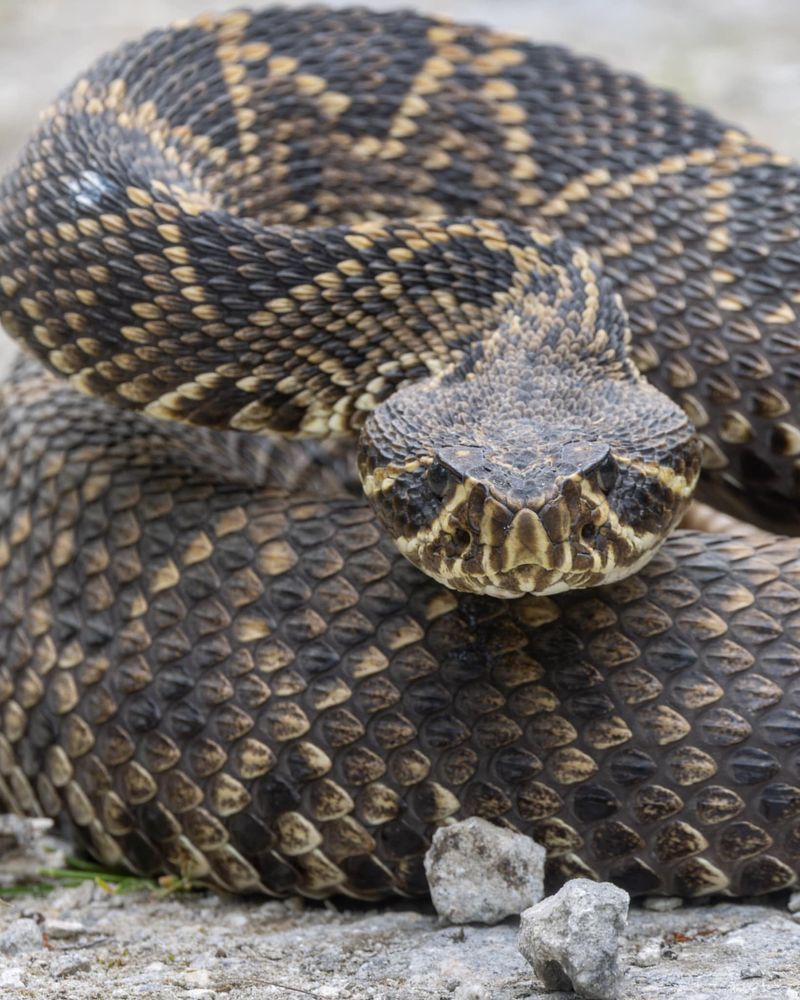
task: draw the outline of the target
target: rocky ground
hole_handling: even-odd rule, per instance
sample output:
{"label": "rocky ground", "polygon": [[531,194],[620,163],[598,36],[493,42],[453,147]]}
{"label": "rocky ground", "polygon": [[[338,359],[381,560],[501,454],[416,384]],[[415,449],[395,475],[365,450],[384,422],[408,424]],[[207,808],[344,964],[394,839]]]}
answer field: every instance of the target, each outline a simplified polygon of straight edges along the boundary
{"label": "rocky ground", "polygon": [[[159,899],[147,890],[116,895],[89,883],[77,888],[58,890],[47,898],[21,898],[0,910],[0,996],[11,998],[90,1000],[172,1000],[294,1000],[531,1000],[568,995],[544,993],[517,949],[518,920],[510,920],[497,927],[442,927],[426,908],[407,905],[375,908],[222,898],[201,892]],[[620,1000],[720,1000],[797,1000],[800,996],[800,923],[779,906],[726,903],[653,912],[640,906],[632,908],[623,953],[626,970]]]}
{"label": "rocky ground", "polygon": [[[149,890],[116,894],[90,882],[78,888],[58,889],[44,898],[26,894],[0,906],[0,997],[74,1000],[145,998],[299,1000],[303,998],[369,1000],[527,1000],[544,996],[516,947],[517,921],[490,928],[441,926],[429,908],[408,904],[374,908],[226,899],[205,892],[161,897]],[[570,44],[680,90],[791,153],[800,153],[800,7],[795,0],[659,0],[536,0],[419,0],[418,6],[525,31],[538,38]],[[735,903],[693,906],[659,913],[636,905],[631,911],[625,944],[623,1000],[647,998],[800,1000],[800,926],[782,899],[766,905]],[[230,7],[236,0],[0,0],[0,168],[8,164],[40,108],[99,52],[149,27],[206,8]],[[397,6],[400,0],[373,0],[373,6]]]}

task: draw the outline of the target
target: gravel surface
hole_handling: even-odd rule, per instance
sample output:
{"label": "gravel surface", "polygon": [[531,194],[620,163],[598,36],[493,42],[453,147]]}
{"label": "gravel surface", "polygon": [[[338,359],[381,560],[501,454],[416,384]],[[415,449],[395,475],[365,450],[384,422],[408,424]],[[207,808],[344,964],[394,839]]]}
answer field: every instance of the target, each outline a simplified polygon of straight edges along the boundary
{"label": "gravel surface", "polygon": [[[565,995],[542,993],[517,947],[518,920],[490,928],[441,926],[430,908],[407,905],[369,908],[223,899],[209,893],[158,898],[144,892],[114,895],[88,884],[43,898],[25,897],[0,907],[0,997],[69,1000],[147,998],[298,1000],[305,997],[382,1000],[520,1000]],[[678,89],[789,153],[800,154],[800,4],[795,0],[669,0],[493,0],[434,0],[429,9],[527,32],[538,39],[561,42]],[[632,907],[623,949],[623,1000],[673,998],[677,1000],[800,1000],[800,923],[777,902],[769,905],[725,904],[661,910]],[[101,51],[154,25],[197,12],[231,6],[236,0],[0,0],[0,169],[8,165],[41,107]],[[375,7],[396,7],[400,1],[372,0]],[[9,349],[0,340],[0,366]]]}
{"label": "gravel surface", "polygon": [[[301,997],[342,1000],[540,1000],[567,995],[545,993],[517,948],[519,922],[513,919],[494,927],[443,927],[429,911],[405,904],[381,909],[225,898],[200,893],[159,899],[143,891],[114,896],[88,883],[76,889],[59,890],[45,899],[24,898],[0,910],[0,995],[4,998],[99,1000],[218,998],[222,1000],[290,1000]],[[800,996],[800,924],[784,910],[768,906],[726,903],[657,913],[633,906],[622,948],[623,977],[619,1000],[716,1000],[721,997],[754,1000],[798,1000]],[[21,942],[24,950],[2,954],[5,937]],[[44,932],[31,951],[32,921]]]}

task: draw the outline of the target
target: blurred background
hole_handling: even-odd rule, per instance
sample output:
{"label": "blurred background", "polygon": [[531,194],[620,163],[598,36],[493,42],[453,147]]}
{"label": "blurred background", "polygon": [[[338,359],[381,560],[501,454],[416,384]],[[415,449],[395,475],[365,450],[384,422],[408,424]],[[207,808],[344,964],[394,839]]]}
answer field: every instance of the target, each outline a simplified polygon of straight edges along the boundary
{"label": "blurred background", "polygon": [[[452,0],[367,0],[366,6],[385,9],[408,6],[523,32],[539,41],[559,42],[587,54],[599,56],[620,68],[637,71],[653,81],[680,91],[684,96],[711,109],[787,153],[800,156],[800,2],[796,0]],[[76,75],[102,52],[155,26],[211,9],[236,7],[236,0],[0,0],[0,171],[9,166],[38,113]],[[7,353],[0,342],[0,364]],[[303,6],[300,2],[284,1],[287,6]]]}
{"label": "blurred background", "polygon": [[[800,3],[796,0],[411,0],[365,0],[365,5],[383,9],[407,6],[524,32],[536,40],[563,43],[587,54],[600,56],[620,68],[634,70],[714,110],[789,153],[800,156]],[[210,9],[220,10],[244,5],[233,0],[0,0],[0,169],[7,167],[38,113],[62,87],[104,51],[151,28]],[[250,6],[268,6],[268,0],[251,0]]]}

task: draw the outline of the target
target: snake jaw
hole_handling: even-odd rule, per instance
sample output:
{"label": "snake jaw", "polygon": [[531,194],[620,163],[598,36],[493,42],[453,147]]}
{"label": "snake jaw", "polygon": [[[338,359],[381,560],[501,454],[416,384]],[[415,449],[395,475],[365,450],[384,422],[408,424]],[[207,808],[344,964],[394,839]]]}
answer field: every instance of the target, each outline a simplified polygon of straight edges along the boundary
{"label": "snake jaw", "polygon": [[564,449],[572,463],[582,456],[582,470],[556,478],[549,492],[532,495],[526,504],[499,496],[483,479],[458,468],[458,458],[480,465],[474,448],[443,449],[436,455],[395,463],[370,465],[369,448],[365,448],[361,471],[365,491],[401,551],[415,566],[452,589],[506,598],[531,594],[546,595],[610,583],[635,573],[647,563],[682,516],[699,475],[699,449],[695,438],[689,433],[682,449],[677,449],[671,464],[657,465],[578,442]]}

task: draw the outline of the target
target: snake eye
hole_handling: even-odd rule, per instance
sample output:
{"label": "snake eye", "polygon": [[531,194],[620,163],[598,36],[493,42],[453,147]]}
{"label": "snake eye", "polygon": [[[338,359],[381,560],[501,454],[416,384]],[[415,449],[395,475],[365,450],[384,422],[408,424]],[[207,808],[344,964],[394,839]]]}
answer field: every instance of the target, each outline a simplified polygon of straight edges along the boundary
{"label": "snake eye", "polygon": [[428,469],[426,478],[428,486],[433,494],[439,498],[443,497],[447,489],[450,479],[448,472],[440,463],[434,462]]}
{"label": "snake eye", "polygon": [[609,493],[617,481],[619,469],[618,465],[612,454],[608,453],[598,465],[596,469],[597,482],[603,492]]}

